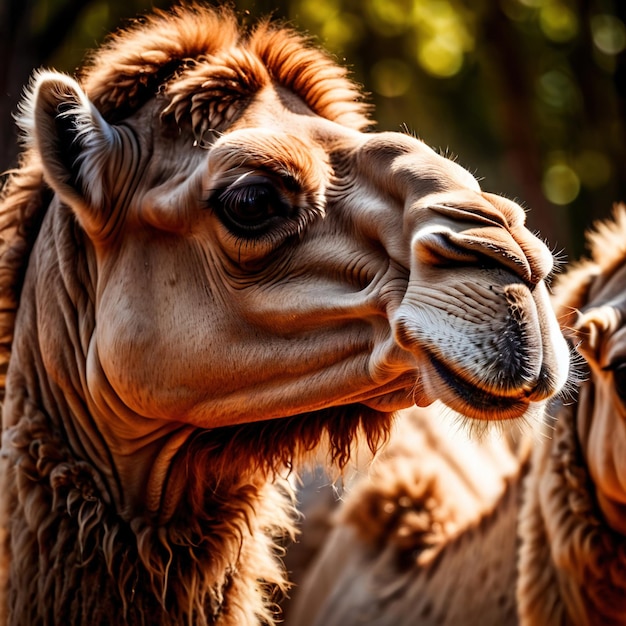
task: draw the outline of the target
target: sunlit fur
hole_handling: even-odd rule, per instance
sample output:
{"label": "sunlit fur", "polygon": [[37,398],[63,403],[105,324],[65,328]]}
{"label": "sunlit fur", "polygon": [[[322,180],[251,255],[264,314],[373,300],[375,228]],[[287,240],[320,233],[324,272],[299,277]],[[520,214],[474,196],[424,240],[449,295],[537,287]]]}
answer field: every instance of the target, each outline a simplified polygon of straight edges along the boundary
{"label": "sunlit fur", "polygon": [[[226,9],[211,12],[188,5],[185,9],[175,8],[167,14],[158,11],[138,21],[112,38],[106,46],[100,49],[84,71],[83,83],[90,98],[107,119],[126,116],[152,97],[153,85],[166,84],[165,90],[174,97],[168,112],[180,119],[184,111],[191,112],[194,120],[200,117],[202,107],[215,97],[212,86],[219,90],[221,97],[228,86],[237,84],[229,74],[234,73],[249,80],[252,91],[265,82],[274,80],[300,96],[316,114],[356,129],[362,129],[370,124],[360,92],[347,78],[347,72],[300,34],[286,28],[277,28],[265,20],[246,33],[241,30],[235,16]],[[215,63],[222,63],[224,81],[215,81]],[[209,64],[206,58],[219,50],[226,50],[225,54]],[[231,47],[242,42],[250,53],[229,51]],[[212,83],[205,86],[206,76],[211,76]]]}

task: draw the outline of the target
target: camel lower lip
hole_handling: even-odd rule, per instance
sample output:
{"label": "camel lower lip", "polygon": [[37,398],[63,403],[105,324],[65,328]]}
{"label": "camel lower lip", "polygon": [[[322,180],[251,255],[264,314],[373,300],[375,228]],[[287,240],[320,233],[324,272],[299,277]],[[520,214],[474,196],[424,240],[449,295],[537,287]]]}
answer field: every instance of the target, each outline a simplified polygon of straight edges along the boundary
{"label": "camel lower lip", "polygon": [[449,390],[453,392],[455,397],[451,399],[439,398],[446,404],[460,413],[473,418],[488,420],[501,420],[517,418],[525,413],[529,405],[529,400],[519,395],[499,395],[490,393],[467,381],[455,374],[438,359],[430,355],[430,361],[437,374]]}

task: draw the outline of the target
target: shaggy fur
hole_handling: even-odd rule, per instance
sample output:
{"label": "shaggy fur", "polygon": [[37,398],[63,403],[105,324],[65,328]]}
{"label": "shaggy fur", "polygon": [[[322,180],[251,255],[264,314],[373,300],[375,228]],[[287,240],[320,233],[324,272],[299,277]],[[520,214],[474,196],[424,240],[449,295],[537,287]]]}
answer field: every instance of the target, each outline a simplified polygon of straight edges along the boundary
{"label": "shaggy fur", "polygon": [[[180,450],[172,466],[169,488],[184,498],[165,526],[145,518],[123,521],[110,502],[99,472],[93,465],[75,459],[46,416],[28,403],[19,427],[11,430],[4,442],[20,460],[14,479],[23,508],[16,506],[14,514],[16,522],[23,516],[28,526],[38,532],[13,533],[13,556],[20,564],[20,578],[12,581],[13,615],[19,615],[19,623],[80,623],[82,615],[91,615],[95,624],[110,624],[116,606],[120,624],[242,624],[273,621],[278,606],[271,604],[287,589],[281,564],[271,556],[281,553],[280,545],[292,532],[293,509],[290,485],[274,473],[291,465],[318,446],[325,427],[332,433],[331,454],[340,464],[347,462],[347,450],[366,415],[329,411],[319,414],[200,433]],[[373,414],[366,430],[378,424],[377,437],[388,428]],[[232,473],[232,458],[245,458],[249,466],[238,465],[239,473]],[[31,576],[44,560],[48,579]],[[48,607],[48,615],[40,615],[40,606]],[[6,489],[15,489],[5,475]],[[337,421],[346,425],[336,429]]]}
{"label": "shaggy fur", "polygon": [[550,626],[554,624],[613,626],[626,624],[626,538],[606,523],[595,499],[595,488],[586,468],[586,464],[574,426],[576,422],[575,406],[562,406],[556,412],[557,419],[551,445],[533,459],[533,471],[526,486],[524,503],[519,518],[519,531],[522,542],[519,557],[519,577],[517,593],[520,624]]}

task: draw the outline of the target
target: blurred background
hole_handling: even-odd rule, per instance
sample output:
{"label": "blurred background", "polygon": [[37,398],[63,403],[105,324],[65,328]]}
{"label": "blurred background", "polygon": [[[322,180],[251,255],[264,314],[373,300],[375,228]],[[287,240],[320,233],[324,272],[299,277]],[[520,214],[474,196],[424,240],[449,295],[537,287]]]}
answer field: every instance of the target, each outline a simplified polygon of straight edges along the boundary
{"label": "blurred background", "polygon": [[[375,108],[376,130],[407,130],[467,168],[481,180],[483,188],[517,200],[528,210],[528,223],[555,251],[576,259],[583,251],[583,232],[594,220],[608,215],[614,202],[626,199],[626,0],[237,0],[231,3],[246,24],[268,14],[309,34],[350,70]],[[12,116],[33,68],[46,65],[72,74],[88,50],[99,44],[108,32],[154,7],[167,8],[171,0],[0,0],[0,172],[17,164],[17,142]]]}

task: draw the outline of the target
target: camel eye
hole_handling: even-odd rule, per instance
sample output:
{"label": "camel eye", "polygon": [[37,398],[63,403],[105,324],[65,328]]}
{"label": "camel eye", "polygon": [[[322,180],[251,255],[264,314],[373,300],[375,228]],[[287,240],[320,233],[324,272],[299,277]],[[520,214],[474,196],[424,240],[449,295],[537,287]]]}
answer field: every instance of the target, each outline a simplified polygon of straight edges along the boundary
{"label": "camel eye", "polygon": [[626,401],[626,360],[615,364],[611,366],[613,373],[614,383],[616,391],[622,400]]}
{"label": "camel eye", "polygon": [[264,234],[276,224],[289,216],[290,208],[281,196],[275,185],[265,177],[257,176],[246,176],[214,195],[215,208],[218,215],[226,227],[238,236],[245,238],[252,238]]}

